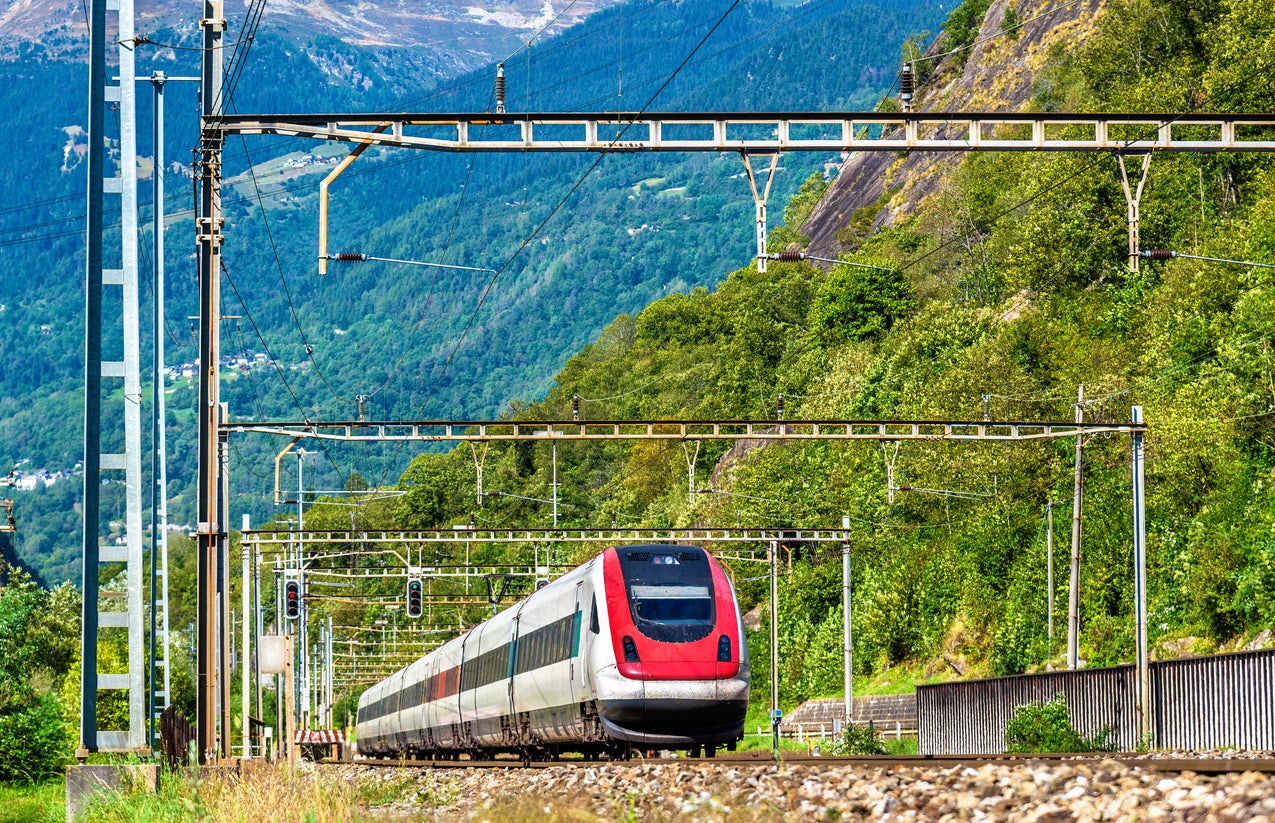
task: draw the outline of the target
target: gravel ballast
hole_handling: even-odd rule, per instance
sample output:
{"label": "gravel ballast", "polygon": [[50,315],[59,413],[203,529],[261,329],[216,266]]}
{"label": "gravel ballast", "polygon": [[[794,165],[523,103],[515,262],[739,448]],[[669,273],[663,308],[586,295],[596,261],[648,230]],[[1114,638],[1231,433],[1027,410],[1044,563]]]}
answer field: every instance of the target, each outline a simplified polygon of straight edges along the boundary
{"label": "gravel ballast", "polygon": [[1218,776],[1150,771],[1112,760],[1091,761],[1036,761],[942,768],[906,765],[886,769],[851,765],[824,766],[799,763],[609,763],[529,769],[494,769],[400,770],[347,765],[346,779],[365,781],[411,780],[423,787],[378,810],[425,820],[494,820],[492,813],[516,799],[543,806],[544,820],[747,820],[770,821],[851,820],[909,821],[1012,820],[1018,823],[1066,821],[1244,821],[1275,823],[1275,776],[1251,772],[1226,773]]}

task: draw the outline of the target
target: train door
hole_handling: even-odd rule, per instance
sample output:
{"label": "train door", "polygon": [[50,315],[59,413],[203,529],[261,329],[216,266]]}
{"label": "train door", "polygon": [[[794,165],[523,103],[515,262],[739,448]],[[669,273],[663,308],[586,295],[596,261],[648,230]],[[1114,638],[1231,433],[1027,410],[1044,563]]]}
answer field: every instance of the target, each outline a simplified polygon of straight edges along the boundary
{"label": "train door", "polygon": [[[458,739],[455,745],[463,747],[471,736],[470,723],[474,719],[475,695],[472,664],[466,665],[468,661],[479,653],[477,648],[471,649],[471,640],[473,646],[478,647],[476,633],[471,631],[464,636],[460,648],[459,673],[459,684],[457,692],[457,721],[455,734]],[[466,690],[470,690],[468,699],[466,699]]]}
{"label": "train door", "polygon": [[509,654],[507,675],[508,681],[508,703],[507,714],[510,718],[515,729],[517,726],[517,714],[515,694],[515,683],[517,668],[518,642],[521,613],[525,605],[525,601],[518,606],[511,625],[509,641]]}
{"label": "train door", "polygon": [[571,698],[573,705],[581,700],[583,690],[578,679],[587,667],[586,662],[582,657],[582,610],[587,606],[584,602],[584,580],[576,582],[575,591],[575,606],[572,630],[570,666]]}

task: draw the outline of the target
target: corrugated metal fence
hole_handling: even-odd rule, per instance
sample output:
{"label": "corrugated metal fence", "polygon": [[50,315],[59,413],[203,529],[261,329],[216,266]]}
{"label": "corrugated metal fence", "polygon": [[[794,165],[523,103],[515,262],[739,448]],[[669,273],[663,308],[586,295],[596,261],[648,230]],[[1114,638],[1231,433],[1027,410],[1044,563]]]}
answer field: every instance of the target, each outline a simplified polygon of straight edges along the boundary
{"label": "corrugated metal fence", "polygon": [[[1119,749],[1133,749],[1137,744],[1135,705],[1135,668],[1131,665],[918,686],[917,695],[919,753],[923,754],[967,754],[1003,752],[1005,725],[1019,704],[1045,702],[1058,693],[1064,694],[1074,727],[1087,737],[1106,725],[1114,731],[1111,740]],[[1275,651],[1257,651],[1152,663],[1150,668],[1155,736],[1153,746],[1165,748],[1207,749],[1231,746],[1252,749],[1275,749]]]}

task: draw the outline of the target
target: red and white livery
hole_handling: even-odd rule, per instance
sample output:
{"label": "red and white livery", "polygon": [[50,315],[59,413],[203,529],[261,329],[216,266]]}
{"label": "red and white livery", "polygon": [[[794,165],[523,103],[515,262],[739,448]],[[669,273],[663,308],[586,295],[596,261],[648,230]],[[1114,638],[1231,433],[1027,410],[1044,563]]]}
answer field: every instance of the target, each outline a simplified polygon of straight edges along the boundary
{"label": "red and white livery", "polygon": [[742,735],[749,690],[749,664],[738,603],[729,579],[715,559],[700,547],[675,545],[613,547],[369,689],[359,698],[357,728],[359,752],[369,756],[487,756],[502,752],[555,755],[563,750],[623,756],[630,748],[705,749],[711,754],[718,746],[732,746]]}

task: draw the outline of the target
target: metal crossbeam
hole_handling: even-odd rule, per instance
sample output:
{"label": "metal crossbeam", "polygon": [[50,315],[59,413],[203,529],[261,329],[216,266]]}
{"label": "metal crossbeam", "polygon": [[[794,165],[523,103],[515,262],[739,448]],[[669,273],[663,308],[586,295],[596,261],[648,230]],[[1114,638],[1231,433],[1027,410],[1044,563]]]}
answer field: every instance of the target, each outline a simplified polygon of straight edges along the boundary
{"label": "metal crossbeam", "polygon": [[[322,557],[323,543],[344,544],[354,542],[414,544],[505,543],[711,543],[769,542],[840,543],[846,538],[842,530],[793,528],[785,529],[730,528],[708,527],[679,529],[568,529],[546,530],[522,529],[471,529],[467,528],[401,531],[397,530],[330,530],[282,531],[249,530],[242,533],[244,542],[259,545],[265,553],[272,546],[286,546],[290,538],[299,539],[307,545],[307,560]],[[477,564],[471,568],[512,568],[507,564],[487,565]],[[545,565],[555,569],[566,568],[557,563]],[[348,554],[348,549],[342,545],[338,550]],[[517,566],[526,574],[529,567]]]}
{"label": "metal crossbeam", "polygon": [[853,111],[762,114],[755,112],[531,112],[524,114],[405,114],[225,115],[204,119],[204,128],[224,134],[267,134],[443,152],[894,152],[902,151],[965,152],[1275,152],[1275,114],[1135,114],[1126,111],[1083,114],[1001,112],[884,112]]}
{"label": "metal crossbeam", "polygon": [[1242,152],[1275,150],[1275,114],[1164,113],[814,112],[784,113],[489,113],[423,113],[241,114],[204,118],[204,129],[226,135],[269,134],[372,145],[450,152],[605,152],[612,153],[725,151],[762,152],[821,151],[991,151]]}
{"label": "metal crossbeam", "polygon": [[234,422],[221,424],[224,431],[337,441],[386,441],[451,442],[623,440],[860,440],[893,441],[900,440],[1027,441],[1103,433],[1131,433],[1145,430],[1145,424],[1135,424],[933,421],[826,420],[818,421],[723,420],[715,421],[551,421],[281,422]]}

